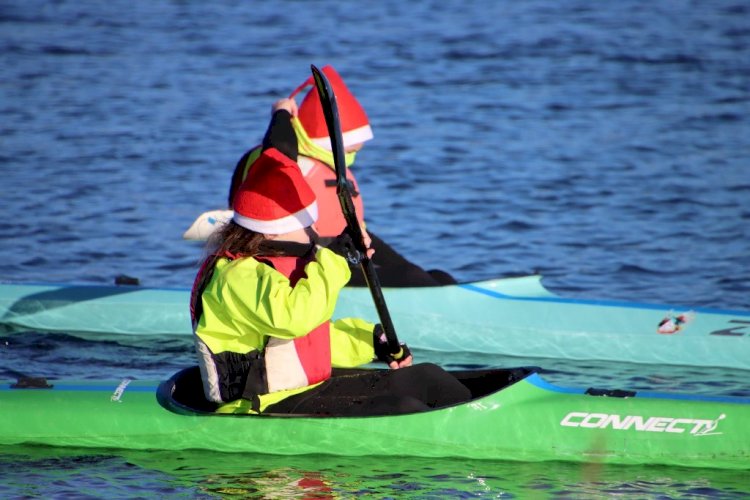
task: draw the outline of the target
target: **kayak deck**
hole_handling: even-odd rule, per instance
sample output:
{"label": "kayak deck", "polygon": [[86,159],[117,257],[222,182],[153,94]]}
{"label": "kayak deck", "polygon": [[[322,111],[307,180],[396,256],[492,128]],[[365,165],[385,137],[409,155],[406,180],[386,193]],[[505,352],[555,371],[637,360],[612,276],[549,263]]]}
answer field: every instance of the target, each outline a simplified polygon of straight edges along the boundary
{"label": "kayak deck", "polygon": [[[190,414],[215,415],[218,405],[207,400],[204,395],[200,369],[196,366],[183,369],[159,385],[157,392],[157,400],[167,410],[181,414]],[[449,372],[471,391],[471,402],[503,389],[539,371],[538,367],[518,367],[520,368],[455,371]],[[292,418],[296,417],[317,418],[346,418],[346,416],[333,414],[320,415],[298,414],[282,414],[264,413],[263,416],[268,416]],[[332,377],[342,376],[373,371],[363,367],[362,369],[334,369]]]}
{"label": "kayak deck", "polygon": [[34,444],[51,446],[149,450],[205,450],[283,455],[396,456],[467,458],[481,460],[547,461],[552,460],[585,463],[654,464],[750,470],[750,398],[676,395],[560,387],[546,382],[534,368],[463,371],[453,372],[476,396],[471,402],[423,412],[390,416],[352,417],[215,414],[203,398],[198,368],[185,369],[167,381],[53,381],[38,384],[41,388],[13,389],[10,383],[0,384],[0,445]]}
{"label": "kayak deck", "polygon": [[[538,275],[436,287],[382,289],[396,330],[413,349],[440,352],[473,352],[517,357],[628,362],[636,363],[750,369],[750,312],[669,305],[565,298],[557,296],[545,289]],[[192,335],[188,304],[190,290],[128,286],[0,284],[0,332],[36,331],[65,333],[98,340],[120,335]],[[334,317],[361,317],[377,323],[378,318],[368,289],[346,287],[340,294]]]}

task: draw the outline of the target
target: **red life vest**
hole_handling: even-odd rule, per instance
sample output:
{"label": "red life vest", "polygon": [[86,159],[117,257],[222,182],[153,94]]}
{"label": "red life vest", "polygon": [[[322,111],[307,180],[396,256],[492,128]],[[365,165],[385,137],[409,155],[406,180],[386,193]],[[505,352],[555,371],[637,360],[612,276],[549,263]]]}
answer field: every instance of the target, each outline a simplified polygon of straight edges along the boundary
{"label": "red life vest", "polygon": [[[270,337],[266,345],[264,354],[269,393],[281,390],[303,387],[327,380],[331,375],[330,321],[326,321],[306,335],[293,339],[282,339],[275,337]],[[268,263],[281,273],[288,277],[293,287],[299,279],[305,276],[303,267],[312,259],[282,256],[270,257],[256,257],[259,261]]]}
{"label": "red life vest", "polygon": [[[317,233],[322,237],[336,237],[346,228],[346,223],[336,191],[336,175],[334,170],[323,162],[308,157],[300,156],[298,162],[306,180],[315,193],[318,206],[319,216],[315,226]],[[364,209],[362,197],[359,193],[359,188],[351,169],[346,168],[347,180],[351,183],[352,191],[352,197],[359,222],[363,225],[364,217]]]}

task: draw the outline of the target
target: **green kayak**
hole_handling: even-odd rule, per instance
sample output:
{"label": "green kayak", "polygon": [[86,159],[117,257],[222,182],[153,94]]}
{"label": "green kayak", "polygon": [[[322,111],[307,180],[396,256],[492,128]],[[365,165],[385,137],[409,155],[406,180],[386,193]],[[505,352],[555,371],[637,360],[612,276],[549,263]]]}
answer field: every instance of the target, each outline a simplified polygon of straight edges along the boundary
{"label": "green kayak", "polygon": [[693,396],[559,387],[546,382],[534,368],[496,369],[452,372],[473,392],[472,402],[421,413],[395,416],[347,417],[221,415],[213,413],[213,406],[203,399],[198,368],[184,369],[166,381],[47,381],[43,379],[28,379],[0,385],[0,445],[38,444],[51,446],[143,450],[205,450],[290,455],[457,457],[486,460],[561,461],[630,464],[657,464],[750,470],[750,398]]}
{"label": "green kayak", "polygon": [[[383,292],[399,338],[416,349],[444,352],[468,351],[519,357],[609,361],[750,369],[750,311],[725,310],[683,306],[565,298],[554,295],[542,285],[540,276],[526,276],[439,287],[405,288],[385,288]],[[189,290],[130,286],[101,286],[66,284],[7,284],[0,284],[0,331],[11,332],[28,331],[59,332],[99,339],[113,335],[191,335],[191,326],[188,309]],[[356,316],[378,321],[369,289],[346,287],[340,295],[334,317]]]}

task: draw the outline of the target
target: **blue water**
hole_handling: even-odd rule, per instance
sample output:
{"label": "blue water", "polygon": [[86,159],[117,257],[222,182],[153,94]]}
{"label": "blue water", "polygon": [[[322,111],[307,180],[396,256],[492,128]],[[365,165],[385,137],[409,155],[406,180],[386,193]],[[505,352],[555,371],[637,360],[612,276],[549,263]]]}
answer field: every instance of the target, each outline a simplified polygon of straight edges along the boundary
{"label": "blue water", "polygon": [[[127,2],[0,0],[0,170],[1,174],[0,281],[110,283],[119,273],[139,278],[143,286],[190,286],[202,248],[180,238],[198,213],[223,206],[233,166],[245,149],[261,139],[272,103],[309,76],[309,65],[334,64],[367,109],[375,134],[355,163],[370,229],[421,266],[446,269],[462,281],[539,272],[548,288],[563,296],[750,309],[750,6],[741,0],[636,2],[533,1],[228,2]],[[338,497],[353,497],[361,484],[378,483],[376,497],[513,497],[594,498],[611,495],[670,498],[734,497],[750,490],[748,477],[708,471],[612,469],[592,474],[562,465],[535,467],[504,464],[412,463],[411,475],[397,475],[403,463],[366,463],[353,472],[324,461],[312,472],[324,475]],[[152,496],[213,497],[253,484],[244,496],[277,496],[281,465],[246,456],[254,465],[242,470],[159,469],[122,456],[35,454],[19,472],[17,454],[0,454],[1,496]],[[88,361],[93,371],[126,370],[138,358],[137,373],[163,375],[191,356],[185,345],[161,344],[126,348],[117,344],[86,345],[61,335],[2,354],[3,373],[19,366],[18,351],[52,376],[82,371]],[[611,366],[641,388],[688,387],[695,383],[715,386],[721,392],[747,392],[747,372],[685,370],[652,376],[654,368]],[[584,380],[587,368],[575,365],[558,369]],[[30,472],[42,489],[24,489]],[[306,466],[297,463],[285,468],[293,476]],[[494,364],[483,358],[460,363]]]}

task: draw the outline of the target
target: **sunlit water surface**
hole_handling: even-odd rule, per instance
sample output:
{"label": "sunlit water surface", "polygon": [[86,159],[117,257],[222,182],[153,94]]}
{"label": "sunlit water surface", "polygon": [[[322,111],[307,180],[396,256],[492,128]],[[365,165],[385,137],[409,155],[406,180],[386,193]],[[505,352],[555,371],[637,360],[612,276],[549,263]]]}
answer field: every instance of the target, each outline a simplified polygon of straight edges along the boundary
{"label": "sunlit water surface", "polygon": [[[366,203],[369,228],[423,267],[446,269],[462,281],[540,272],[547,286],[559,295],[741,309],[750,308],[750,50],[750,6],[738,0],[648,2],[397,2],[109,2],[27,1],[0,4],[2,204],[0,281],[110,283],[118,274],[132,275],[148,286],[190,286],[201,254],[201,245],[182,241],[181,234],[201,211],[222,207],[234,162],[264,131],[271,103],[309,76],[309,64],[336,66],[368,110],[376,137],[360,154],[355,167]],[[52,497],[99,498],[165,497],[348,498],[365,495],[381,498],[740,498],[750,494],[748,474],[686,468],[618,467],[406,459],[359,459],[37,449],[18,447],[0,452],[0,496],[7,498]],[[188,339],[82,341],[69,336],[32,334],[11,337],[0,352],[2,379],[22,373],[91,378],[163,377],[194,361]],[[416,352],[449,367],[542,365],[549,380],[563,384],[748,396],[747,371],[504,358],[460,354],[442,357]]]}

